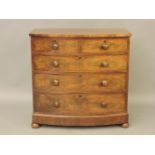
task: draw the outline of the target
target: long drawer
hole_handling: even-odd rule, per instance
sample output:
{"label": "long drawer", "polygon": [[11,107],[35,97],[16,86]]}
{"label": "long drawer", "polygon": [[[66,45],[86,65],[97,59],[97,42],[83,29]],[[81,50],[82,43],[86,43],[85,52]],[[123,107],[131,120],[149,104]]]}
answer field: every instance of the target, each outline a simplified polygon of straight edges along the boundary
{"label": "long drawer", "polygon": [[35,93],[34,95],[34,99],[35,103],[34,108],[35,112],[50,114],[54,115],[81,115],[79,116],[86,115],[95,115],[114,114],[124,112],[126,111],[125,102],[125,95],[123,94],[101,94],[103,95],[98,94],[80,95],[82,94],[68,95],[51,95],[47,94]]}
{"label": "long drawer", "polygon": [[55,93],[75,93],[79,92],[83,93],[88,92],[88,93],[97,92],[110,92],[125,91],[126,85],[126,74],[122,73],[116,74],[79,74],[75,73],[77,74],[66,74],[62,75],[60,74],[56,75],[40,74],[34,74],[34,88],[41,91],[45,91]]}
{"label": "long drawer", "polygon": [[100,72],[127,71],[127,59],[128,59],[127,55],[111,56],[70,56],[66,57],[58,56],[48,56],[38,55],[34,55],[33,58],[33,69],[36,70],[44,71],[48,71],[52,73],[65,72]]}

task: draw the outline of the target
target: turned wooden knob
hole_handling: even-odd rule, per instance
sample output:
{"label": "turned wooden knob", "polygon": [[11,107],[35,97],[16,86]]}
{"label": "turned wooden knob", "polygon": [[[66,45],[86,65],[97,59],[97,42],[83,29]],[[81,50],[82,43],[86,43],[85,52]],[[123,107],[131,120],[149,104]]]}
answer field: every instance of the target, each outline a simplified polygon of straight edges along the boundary
{"label": "turned wooden knob", "polygon": [[56,79],[52,81],[52,84],[55,86],[59,86],[59,80],[56,80]]}
{"label": "turned wooden knob", "polygon": [[59,45],[56,41],[52,43],[52,47],[55,51],[56,50],[59,48]]}
{"label": "turned wooden knob", "polygon": [[54,67],[58,67],[60,63],[58,62],[60,61],[54,60],[52,63],[52,64]]}
{"label": "turned wooden knob", "polygon": [[55,101],[53,104],[53,106],[57,108],[58,107],[60,106],[59,102]]}
{"label": "turned wooden knob", "polygon": [[106,102],[102,102],[101,105],[102,108],[106,108],[108,104]]}
{"label": "turned wooden knob", "polygon": [[101,46],[101,48],[105,50],[109,48],[109,44],[105,43],[104,42]]}
{"label": "turned wooden knob", "polygon": [[102,61],[100,65],[102,67],[108,67],[109,65],[109,63],[105,61]]}
{"label": "turned wooden knob", "polygon": [[33,123],[31,124],[32,128],[39,128],[40,126],[41,125],[37,123]]}
{"label": "turned wooden knob", "polygon": [[108,85],[108,81],[104,80],[101,81],[101,86],[107,87],[106,86]]}
{"label": "turned wooden knob", "polygon": [[128,128],[129,126],[129,124],[127,123],[123,123],[122,126],[122,128]]}

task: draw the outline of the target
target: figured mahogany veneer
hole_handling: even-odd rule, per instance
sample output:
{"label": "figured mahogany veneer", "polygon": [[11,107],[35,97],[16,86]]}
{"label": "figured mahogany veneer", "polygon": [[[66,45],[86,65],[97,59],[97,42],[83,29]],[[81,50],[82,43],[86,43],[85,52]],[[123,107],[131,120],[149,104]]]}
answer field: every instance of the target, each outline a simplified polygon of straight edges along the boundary
{"label": "figured mahogany veneer", "polygon": [[[40,38],[33,37],[32,48],[33,51],[36,52],[40,52],[44,53],[49,52],[60,53],[60,54],[65,52],[65,54],[69,54],[76,53],[79,51],[80,47],[79,44],[80,46],[80,42],[79,40],[67,39],[59,39],[59,42],[57,39],[53,38],[49,38],[45,37],[46,38],[38,37]],[[59,47],[56,49],[51,46],[55,44],[58,44]]]}
{"label": "figured mahogany veneer", "polygon": [[36,71],[36,70],[43,71],[48,71],[53,73],[62,72],[101,72],[122,71],[126,72],[127,70],[127,62],[128,58],[127,55],[121,55],[109,56],[111,55],[105,56],[69,56],[65,57],[59,56],[52,56],[34,55],[33,58],[33,70]]}
{"label": "figured mahogany veneer", "polygon": [[[64,93],[62,92],[69,93],[83,93],[88,92],[86,93],[103,92],[110,92],[125,91],[126,87],[126,74],[122,73],[118,74],[84,74],[80,73],[82,74],[66,74],[64,75],[60,74],[56,75],[36,74],[34,76],[34,89],[36,89],[39,91],[43,91],[53,93]],[[56,80],[57,82],[57,83],[55,82]]]}
{"label": "figured mahogany veneer", "polygon": [[[85,53],[93,53],[100,54],[104,53],[113,54],[120,54],[124,53],[128,51],[128,40],[127,38],[123,39],[125,38],[107,38],[103,39],[104,38],[100,39],[86,39],[82,41],[82,52]],[[107,44],[107,48],[105,47],[104,49],[104,44]],[[102,46],[103,44],[103,48]]]}
{"label": "figured mahogany veneer", "polygon": [[[35,103],[34,110],[38,112],[43,113],[58,115],[84,116],[91,115],[100,115],[113,114],[122,113],[126,111],[125,102],[125,95],[123,94],[110,94],[112,95],[106,94],[68,94],[70,95],[62,94],[60,95],[56,94],[50,95],[52,94],[39,93],[35,93]],[[114,97],[115,99],[115,100],[113,99]]]}
{"label": "figured mahogany veneer", "polygon": [[129,40],[131,35],[127,30],[119,29],[40,29],[30,32],[31,39],[32,55],[33,89],[33,110],[32,127],[37,128],[42,124],[72,126],[89,126],[106,125],[121,124],[123,128],[128,128],[127,96],[128,98],[128,78]]}

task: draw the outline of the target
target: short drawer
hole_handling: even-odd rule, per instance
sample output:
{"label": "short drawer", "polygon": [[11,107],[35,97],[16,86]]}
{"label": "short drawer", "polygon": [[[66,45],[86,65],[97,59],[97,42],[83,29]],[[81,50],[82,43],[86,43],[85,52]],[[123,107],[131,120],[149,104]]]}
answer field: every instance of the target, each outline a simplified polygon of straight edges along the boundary
{"label": "short drawer", "polygon": [[48,71],[52,73],[65,72],[99,72],[122,71],[127,71],[127,67],[128,57],[127,55],[111,56],[81,56],[77,57],[73,56],[69,57],[53,56],[46,56],[34,55],[33,58],[33,69],[36,70],[44,71]]}
{"label": "short drawer", "polygon": [[34,96],[34,103],[35,101],[34,108],[35,112],[45,113],[58,115],[81,115],[79,116],[86,115],[96,115],[113,114],[118,113],[125,112],[125,95],[123,94],[101,94],[103,95],[97,94],[87,94],[89,95],[78,94],[70,95],[72,94],[64,95],[54,95],[35,93]]}
{"label": "short drawer", "polygon": [[89,53],[106,54],[116,54],[127,53],[128,51],[128,39],[126,38],[107,38],[103,39],[87,39],[82,41],[82,52],[85,53]]}
{"label": "short drawer", "polygon": [[38,90],[43,91],[54,93],[75,92],[73,93],[79,92],[83,93],[88,92],[90,93],[95,92],[110,92],[125,91],[126,85],[126,74],[120,73],[118,74],[74,74],[66,75],[68,74],[62,75],[55,75],[35,74],[34,77],[34,88]]}
{"label": "short drawer", "polygon": [[79,52],[79,47],[80,49],[79,42],[79,41],[75,39],[59,39],[47,38],[37,37],[33,37],[32,40],[32,52],[38,52],[45,53],[50,52],[54,54],[68,54],[75,53]]}

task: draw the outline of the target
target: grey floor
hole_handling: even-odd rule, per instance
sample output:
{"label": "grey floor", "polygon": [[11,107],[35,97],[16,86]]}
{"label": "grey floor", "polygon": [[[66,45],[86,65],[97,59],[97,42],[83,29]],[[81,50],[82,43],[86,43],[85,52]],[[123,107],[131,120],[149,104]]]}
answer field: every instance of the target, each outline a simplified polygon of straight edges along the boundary
{"label": "grey floor", "polygon": [[27,98],[21,97],[20,99],[16,100],[11,98],[6,101],[1,101],[0,104],[0,134],[3,135],[22,135],[20,134],[28,135],[26,134],[35,135],[88,135],[109,135],[113,134],[118,135],[123,135],[130,134],[128,135],[137,134],[145,134],[149,135],[151,134],[155,134],[155,104],[152,100],[140,102],[133,99],[132,101],[130,98],[129,102],[130,126],[128,129],[124,129],[119,126],[115,126],[93,127],[67,127],[45,126],[40,127],[42,128],[36,129],[32,129],[30,125],[31,125],[31,116],[32,108],[31,97]]}

